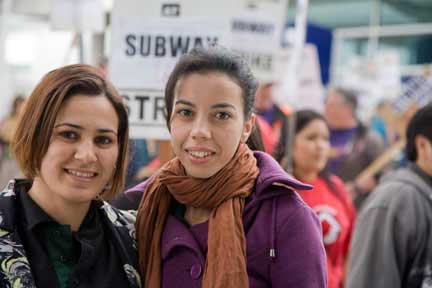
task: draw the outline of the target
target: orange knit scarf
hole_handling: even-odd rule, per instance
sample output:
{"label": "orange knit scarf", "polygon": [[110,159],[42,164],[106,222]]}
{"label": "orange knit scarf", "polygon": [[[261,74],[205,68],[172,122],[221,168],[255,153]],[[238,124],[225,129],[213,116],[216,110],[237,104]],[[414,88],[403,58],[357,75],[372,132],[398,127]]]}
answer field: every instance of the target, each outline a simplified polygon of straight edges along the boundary
{"label": "orange knit scarf", "polygon": [[207,259],[202,284],[203,288],[217,288],[228,287],[245,288],[249,287],[248,277],[246,267],[246,241],[243,227],[242,218],[245,198],[250,195],[259,172],[254,154],[245,144],[241,144],[233,158],[224,168],[208,179],[198,179],[187,176],[181,162],[176,158],[167,163],[160,172],[149,184],[140,204],[136,226],[140,269],[144,287],[156,288],[161,286],[161,261],[160,242],[171,201],[173,196],[180,203],[194,207],[211,208],[212,212],[209,219]]}

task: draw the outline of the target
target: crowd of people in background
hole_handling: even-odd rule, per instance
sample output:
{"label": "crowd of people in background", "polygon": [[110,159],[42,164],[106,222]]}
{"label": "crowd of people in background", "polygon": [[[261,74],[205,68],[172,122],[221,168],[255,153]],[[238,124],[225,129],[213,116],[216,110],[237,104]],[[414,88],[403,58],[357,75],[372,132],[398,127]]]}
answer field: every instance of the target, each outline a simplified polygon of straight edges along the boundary
{"label": "crowd of people in background", "polygon": [[15,132],[17,127],[19,117],[25,103],[25,99],[22,95],[17,95],[13,100],[11,109],[9,115],[4,119],[0,123],[0,184],[3,188],[9,180],[13,178],[19,177],[22,175],[19,169],[18,165],[12,152],[11,145],[13,138]]}
{"label": "crowd of people in background", "polygon": [[[166,163],[161,162],[150,139],[126,140],[128,127],[117,92],[106,79],[106,72],[86,65],[67,66],[48,73],[27,101],[22,95],[15,98],[9,115],[0,124],[0,184],[8,187],[0,198],[0,214],[12,217],[17,227],[8,227],[0,218],[0,287],[13,287],[19,282],[42,287],[56,279],[61,287],[97,284],[103,281],[134,287],[326,287],[332,288],[389,287],[432,288],[432,103],[416,109],[398,138],[407,142],[402,151],[405,161],[393,163],[391,159],[372,172],[368,169],[393,145],[392,131],[381,112],[391,107],[391,102],[382,101],[368,124],[358,118],[359,98],[355,91],[339,87],[330,87],[325,97],[323,111],[293,109],[275,104],[272,96],[274,83],[258,83],[245,62],[236,54],[220,47],[207,49],[196,49],[180,58],[167,82],[165,101],[174,159]],[[19,273],[2,262],[25,255],[20,267],[27,273]],[[96,186],[87,189],[75,178],[103,177]],[[76,87],[63,93],[57,92],[55,77]],[[99,113],[79,110],[86,103],[93,107],[100,107]],[[87,263],[79,256],[86,251],[94,254]],[[38,268],[41,263],[52,269],[44,272]],[[23,210],[9,210],[12,202]],[[61,242],[49,237],[59,232]],[[136,235],[129,229],[134,225],[136,213]],[[74,109],[85,115],[75,118]],[[82,272],[91,266],[95,273]],[[128,190],[121,194],[124,180]],[[91,238],[94,231],[103,236]],[[131,215],[121,210],[136,210]],[[75,84],[73,76],[83,79]],[[99,122],[93,120],[95,115],[100,115]],[[60,258],[68,254],[68,261]],[[74,210],[80,211],[78,219]]]}

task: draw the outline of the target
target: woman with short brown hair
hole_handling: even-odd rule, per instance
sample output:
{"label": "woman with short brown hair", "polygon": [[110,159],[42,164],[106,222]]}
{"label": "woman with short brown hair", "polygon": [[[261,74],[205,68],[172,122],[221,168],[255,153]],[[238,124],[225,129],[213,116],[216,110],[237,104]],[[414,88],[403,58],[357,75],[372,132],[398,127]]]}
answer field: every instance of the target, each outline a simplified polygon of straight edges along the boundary
{"label": "woman with short brown hair", "polygon": [[123,187],[128,153],[128,130],[127,111],[117,91],[98,69],[87,65],[71,65],[51,71],[39,83],[29,98],[18,124],[13,145],[17,160],[27,180],[12,180],[0,197],[0,287],[13,287],[20,285],[27,287],[140,287],[139,278],[136,271],[137,263],[133,224],[135,220],[133,215],[115,209],[103,200],[109,200]]}

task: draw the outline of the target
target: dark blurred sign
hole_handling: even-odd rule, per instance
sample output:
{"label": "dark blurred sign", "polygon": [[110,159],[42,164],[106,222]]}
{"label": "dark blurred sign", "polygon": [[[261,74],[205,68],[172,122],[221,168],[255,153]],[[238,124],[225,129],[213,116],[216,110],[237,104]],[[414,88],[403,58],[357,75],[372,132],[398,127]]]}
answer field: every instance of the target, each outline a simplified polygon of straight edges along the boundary
{"label": "dark blurred sign", "polygon": [[172,4],[162,4],[161,11],[161,16],[166,17],[178,17],[180,16],[181,8],[180,4],[176,3],[178,4],[170,3]]}

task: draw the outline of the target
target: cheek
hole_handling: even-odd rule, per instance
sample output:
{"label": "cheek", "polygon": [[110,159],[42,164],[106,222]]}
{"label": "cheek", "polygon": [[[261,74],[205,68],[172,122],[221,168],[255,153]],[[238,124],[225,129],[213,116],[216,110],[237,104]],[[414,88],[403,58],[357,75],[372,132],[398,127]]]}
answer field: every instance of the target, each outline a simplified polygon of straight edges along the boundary
{"label": "cheek", "polygon": [[324,153],[326,160],[329,156],[330,154],[330,145],[327,141],[327,143],[323,145],[323,155]]}
{"label": "cheek", "polygon": [[103,151],[103,156],[104,161],[103,165],[107,167],[107,168],[111,168],[112,166],[113,170],[117,162],[119,155],[119,148],[117,147],[114,148],[106,150],[108,151]]}
{"label": "cheek", "polygon": [[306,156],[303,151],[304,151],[304,145],[299,141],[295,141],[295,142],[293,145],[293,160],[297,165],[301,165],[304,160],[305,156]]}
{"label": "cheek", "polygon": [[52,149],[56,147],[53,147],[51,145],[42,159],[39,170],[38,174],[46,181],[58,181],[60,178],[64,167],[67,162],[65,159],[67,159],[67,152],[62,149]]}
{"label": "cheek", "polygon": [[240,142],[243,130],[238,127],[226,127],[222,129],[215,129],[213,133],[213,137],[221,144],[219,145],[226,147],[225,151],[226,150],[233,154],[235,153]]}
{"label": "cheek", "polygon": [[170,136],[171,134],[170,140],[172,148],[174,151],[175,154],[180,148],[179,146],[185,141],[187,132],[187,129],[180,127],[181,126],[172,125],[171,127]]}
{"label": "cheek", "polygon": [[62,163],[66,159],[71,156],[70,155],[72,150],[66,145],[61,144],[57,141],[53,141],[48,147],[48,148],[42,160],[41,166],[48,167],[54,167],[57,165]]}
{"label": "cheek", "polygon": [[118,161],[119,153],[118,149],[110,149],[106,150],[103,150],[105,151],[99,153],[99,161],[98,166],[99,166],[103,176],[103,181],[109,181],[114,174],[116,169],[120,169],[120,167],[118,167]]}

